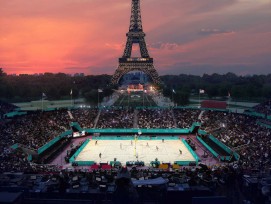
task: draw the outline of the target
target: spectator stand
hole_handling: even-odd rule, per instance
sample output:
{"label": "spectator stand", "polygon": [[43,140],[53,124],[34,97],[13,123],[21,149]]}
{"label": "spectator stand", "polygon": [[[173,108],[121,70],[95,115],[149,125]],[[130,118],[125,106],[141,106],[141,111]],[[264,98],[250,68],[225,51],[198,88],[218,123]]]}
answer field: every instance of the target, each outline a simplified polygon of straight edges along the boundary
{"label": "spectator stand", "polygon": [[27,112],[13,111],[14,112],[9,112],[5,114],[4,115],[5,118],[12,118],[17,116],[26,115],[27,113]]}
{"label": "spectator stand", "polygon": [[[63,149],[61,145],[59,146],[58,142],[59,143],[64,143],[60,141],[64,140],[63,139],[67,138],[67,136],[71,135],[71,131],[67,131],[63,133],[36,150],[30,148],[24,145],[19,143],[13,144],[13,145],[9,147],[14,150],[20,149],[25,153],[28,155],[28,161],[32,161],[33,159],[36,161],[44,163],[43,162],[49,163],[48,159],[50,159],[51,160],[59,151]],[[67,145],[67,142],[65,142],[66,140],[64,142],[65,144],[63,145]]]}
{"label": "spectator stand", "polygon": [[[175,181],[175,176],[189,182],[189,190],[202,183],[206,186],[210,187],[214,189],[228,186],[225,190],[234,189],[236,182],[239,186],[241,181],[245,183],[242,187],[251,196],[250,200],[256,202],[256,198],[260,193],[261,187],[268,187],[268,183],[264,184],[261,179],[270,177],[270,159],[271,145],[270,140],[271,130],[267,127],[262,127],[257,121],[263,122],[258,118],[243,114],[228,113],[227,111],[205,111],[201,119],[201,126],[206,132],[206,136],[213,135],[231,149],[238,149],[235,156],[240,159],[232,163],[219,163],[214,166],[208,166],[206,171],[199,166],[195,167],[181,167],[175,171],[168,169],[152,169],[144,170],[138,169],[138,175],[142,174],[146,177],[154,177],[165,173],[165,177]],[[76,172],[79,168],[74,168],[71,173],[69,169],[60,173],[59,169],[45,165],[34,165],[26,161],[28,156],[19,150],[19,141],[24,145],[30,149],[36,150],[44,145],[44,143],[53,140],[54,136],[65,130],[58,125],[69,127],[65,125],[70,123],[70,120],[66,120],[67,116],[67,110],[62,111],[56,110],[54,111],[39,113],[31,113],[27,115],[16,116],[3,126],[0,131],[1,137],[1,142],[0,146],[1,150],[1,172],[8,171],[20,171],[28,173],[45,172],[44,181],[50,177],[49,173],[64,175],[64,178],[69,182],[73,176],[82,174],[86,172]],[[16,181],[10,178],[12,186],[24,186],[21,181]],[[78,176],[79,180],[84,178],[93,176],[92,172],[88,172],[83,176]],[[155,136],[160,129],[156,128],[152,129],[146,129]],[[245,181],[244,175],[251,175],[251,183]],[[165,129],[165,133],[171,138],[171,129]],[[83,191],[85,190],[78,188],[72,189],[72,186],[64,188],[71,191],[79,189]],[[139,132],[137,128],[130,132],[133,135]],[[13,151],[8,148],[12,145],[17,151]],[[55,186],[53,191],[59,191],[58,187]],[[107,174],[114,175],[110,169]],[[98,174],[101,175],[103,170],[98,170]],[[6,182],[5,179],[0,179],[0,182]],[[253,175],[258,174],[255,181]],[[181,187],[183,190],[187,183]],[[51,187],[43,191],[51,190]],[[120,133],[126,134],[125,130]],[[139,179],[136,175],[135,179]],[[89,179],[90,183],[93,180]],[[139,130],[143,133],[142,129]],[[101,138],[107,138],[102,136]]]}
{"label": "spectator stand", "polygon": [[212,154],[215,157],[221,161],[232,161],[232,159],[239,159],[238,153],[232,150],[227,146],[217,139],[212,135],[210,135],[204,131],[203,130],[199,130],[199,136],[197,136],[197,138]]}
{"label": "spectator stand", "polygon": [[271,120],[263,120],[259,119],[258,121],[257,119],[257,124],[264,127],[271,129]]}
{"label": "spectator stand", "polygon": [[4,117],[5,117],[7,113],[16,112],[17,112],[19,108],[16,106],[12,104],[8,103],[5,102],[0,100],[0,120]]}

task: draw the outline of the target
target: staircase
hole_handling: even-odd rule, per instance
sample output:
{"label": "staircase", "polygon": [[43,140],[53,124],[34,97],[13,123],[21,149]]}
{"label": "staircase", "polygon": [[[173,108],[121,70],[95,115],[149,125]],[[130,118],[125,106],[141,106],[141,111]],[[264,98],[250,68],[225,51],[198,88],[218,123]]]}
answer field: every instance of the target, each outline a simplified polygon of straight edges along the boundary
{"label": "staircase", "polygon": [[94,121],[94,128],[96,128],[97,124],[98,123],[101,112],[101,111],[100,109]]}
{"label": "staircase", "polygon": [[201,120],[202,116],[205,111],[203,111],[205,110],[201,111],[198,117],[198,120]]}
{"label": "staircase", "polygon": [[70,118],[70,119],[74,119],[73,115],[72,114],[70,111],[67,111]]}
{"label": "staircase", "polygon": [[133,124],[133,128],[138,128],[138,110],[136,109],[134,109],[134,113]]}
{"label": "staircase", "polygon": [[175,128],[177,128],[177,123],[174,113],[173,109],[169,110],[171,111],[171,113],[173,120]]}

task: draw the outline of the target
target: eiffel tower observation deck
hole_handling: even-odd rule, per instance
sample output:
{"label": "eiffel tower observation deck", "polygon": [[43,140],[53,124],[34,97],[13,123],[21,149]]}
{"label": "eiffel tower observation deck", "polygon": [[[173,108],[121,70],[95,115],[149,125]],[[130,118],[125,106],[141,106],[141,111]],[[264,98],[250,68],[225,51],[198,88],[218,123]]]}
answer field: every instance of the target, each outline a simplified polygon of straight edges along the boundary
{"label": "eiffel tower observation deck", "polygon": [[[121,77],[129,72],[134,71],[142,71],[151,78],[152,82],[156,84],[160,84],[160,79],[158,74],[153,65],[153,58],[150,57],[147,48],[145,40],[145,33],[143,32],[141,16],[140,4],[140,0],[132,0],[132,4],[130,21],[129,32],[126,34],[127,38],[126,44],[123,55],[119,60],[119,65],[114,74],[112,78],[112,84],[118,84]],[[132,47],[134,43],[139,44],[140,52],[141,57],[131,58],[132,51]]]}

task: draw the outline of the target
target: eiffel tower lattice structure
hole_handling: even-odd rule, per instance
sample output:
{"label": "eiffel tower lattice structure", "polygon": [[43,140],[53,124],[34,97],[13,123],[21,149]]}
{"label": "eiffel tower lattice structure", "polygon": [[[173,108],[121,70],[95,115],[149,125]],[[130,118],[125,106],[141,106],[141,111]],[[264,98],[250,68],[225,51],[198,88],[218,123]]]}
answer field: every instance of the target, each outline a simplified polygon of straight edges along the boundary
{"label": "eiffel tower lattice structure", "polygon": [[[160,79],[158,74],[154,67],[153,62],[153,58],[150,58],[146,45],[145,38],[144,40],[145,34],[143,31],[141,17],[140,4],[140,0],[132,0],[131,14],[129,32],[126,34],[127,38],[125,49],[123,55],[119,60],[119,65],[114,74],[112,78],[112,84],[118,84],[122,76],[129,72],[134,71],[141,71],[148,75],[155,84],[160,84]],[[131,58],[132,48],[134,43],[139,44],[140,52],[141,57]]]}

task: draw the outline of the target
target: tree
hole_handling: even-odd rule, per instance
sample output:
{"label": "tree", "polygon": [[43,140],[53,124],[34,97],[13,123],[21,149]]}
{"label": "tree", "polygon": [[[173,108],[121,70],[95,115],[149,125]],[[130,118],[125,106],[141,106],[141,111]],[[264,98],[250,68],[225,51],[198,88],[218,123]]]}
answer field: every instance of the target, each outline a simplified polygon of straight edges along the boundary
{"label": "tree", "polygon": [[183,90],[177,90],[175,95],[174,93],[173,96],[173,101],[179,106],[183,106],[188,104],[189,102],[189,92],[181,91]]}
{"label": "tree", "polygon": [[0,68],[0,77],[8,75],[4,72],[3,68]]}
{"label": "tree", "polygon": [[97,105],[98,103],[98,91],[97,89],[93,89],[91,90],[86,92],[82,95],[85,97],[86,101],[93,105]]}

